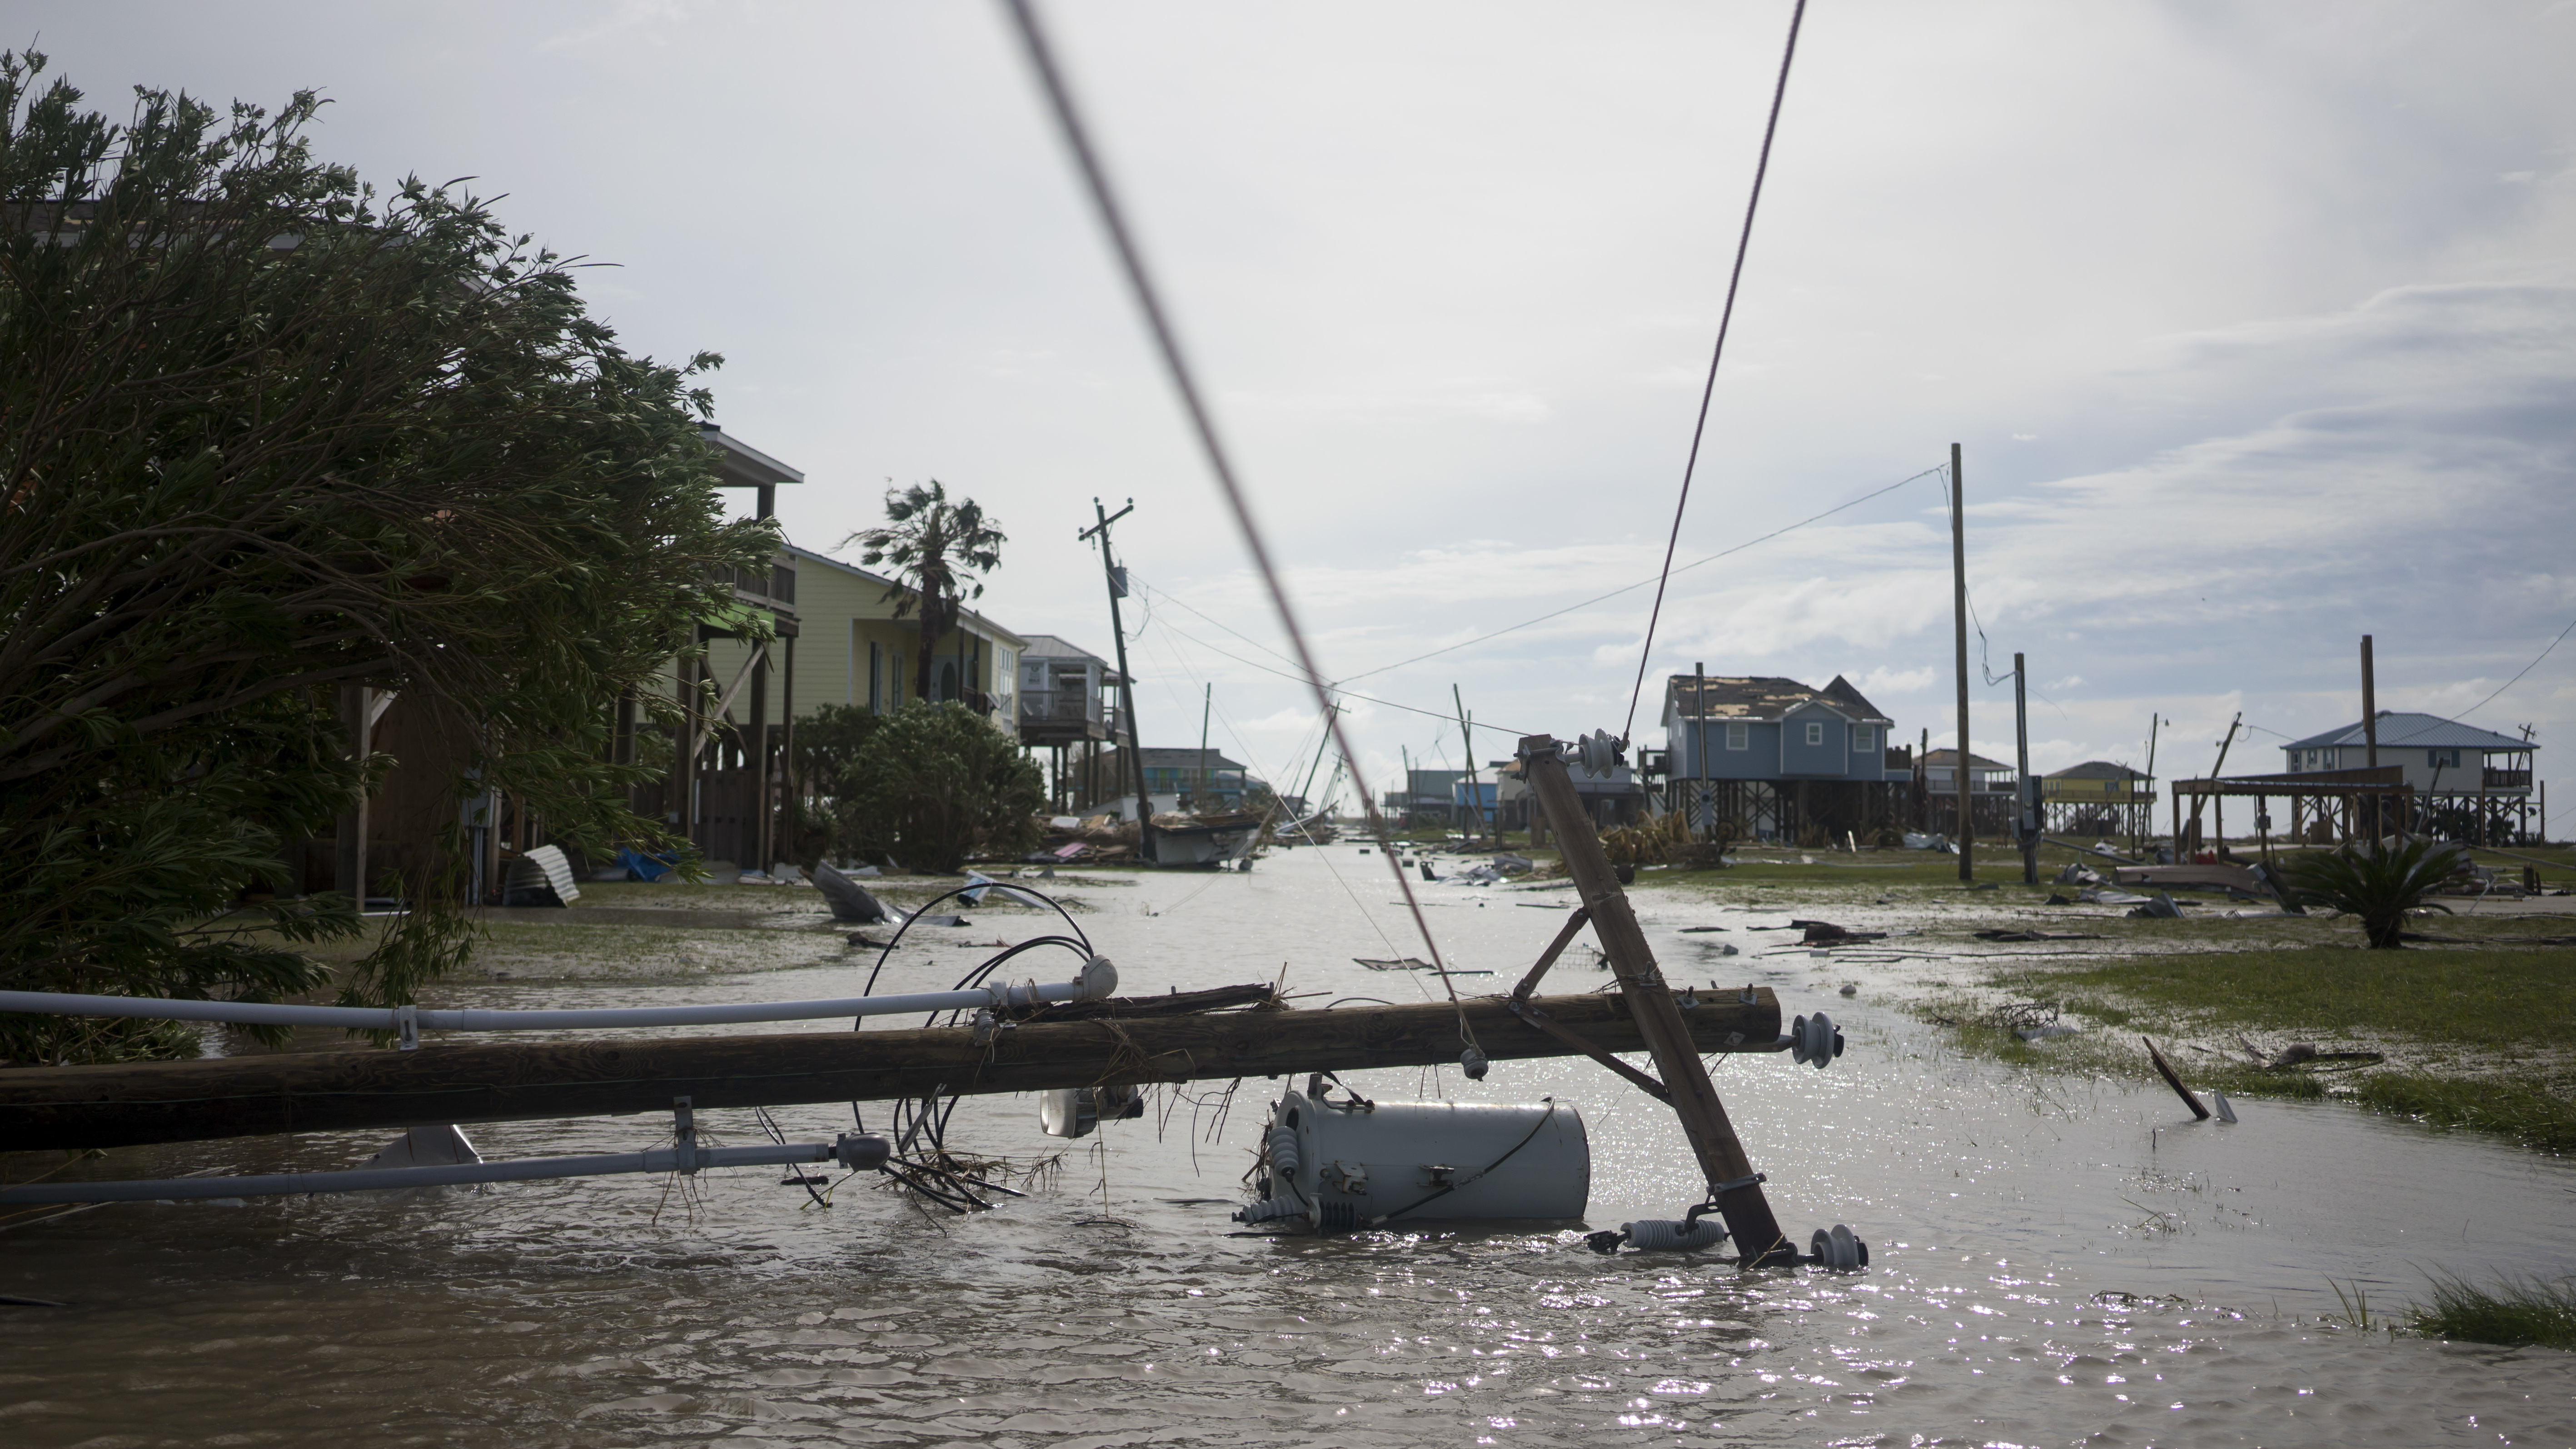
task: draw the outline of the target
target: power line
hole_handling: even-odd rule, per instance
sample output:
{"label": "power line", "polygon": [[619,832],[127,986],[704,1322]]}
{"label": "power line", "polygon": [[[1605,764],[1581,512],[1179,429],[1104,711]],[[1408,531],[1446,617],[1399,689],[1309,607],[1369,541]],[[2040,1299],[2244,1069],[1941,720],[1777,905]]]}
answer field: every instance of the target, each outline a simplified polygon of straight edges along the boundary
{"label": "power line", "polygon": [[[1210,412],[1153,281],[1030,0],[1003,0],[1043,89],[1060,134],[1072,157],[1212,474],[1261,577],[1301,668],[1346,759],[1356,762],[1332,705],[1331,693],[1309,647]],[[1458,1014],[1460,1033],[1474,1053],[1476,1043],[1451,979],[1400,861],[1390,859],[1390,866]],[[1386,835],[1374,803],[1363,796],[1364,809],[1382,842]]]}
{"label": "power line", "polygon": [[1623,742],[1630,733],[1650,658],[1665,590],[1696,467],[1719,368],[1747,256],[1752,230],[1786,89],[1806,0],[1796,0],[1753,180],[1693,434],[1649,624],[1640,652],[1640,661],[1627,719],[1620,734]]}
{"label": "power line", "polygon": [[[1479,636],[1386,665],[1344,677],[1338,684],[1347,684],[1510,634],[1640,589],[1658,580],[1646,578],[1533,618]],[[1936,474],[1947,474],[1945,463],[1844,502],[1812,516],[1670,570],[1663,578],[1685,573],[1765,543]]]}
{"label": "power line", "polygon": [[2572,632],[2576,632],[2576,619],[2569,624],[2530,664],[2480,702],[2462,711],[2462,716],[2472,713],[2490,703],[2535,668]]}

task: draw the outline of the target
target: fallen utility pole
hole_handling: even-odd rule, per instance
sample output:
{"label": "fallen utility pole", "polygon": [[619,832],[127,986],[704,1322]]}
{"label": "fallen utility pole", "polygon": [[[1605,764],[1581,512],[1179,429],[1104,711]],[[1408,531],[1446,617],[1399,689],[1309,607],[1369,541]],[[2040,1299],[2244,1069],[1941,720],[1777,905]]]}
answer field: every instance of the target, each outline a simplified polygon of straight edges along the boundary
{"label": "fallen utility pole", "polygon": [[[1523,737],[1518,752],[1531,791],[1548,819],[1586,915],[1618,981],[1633,1030],[1655,1061],[1663,1097],[1673,1105],[1704,1175],[1710,1200],[1723,1218],[1745,1265],[1797,1261],[1797,1250],[1787,1242],[1761,1188],[1762,1176],[1754,1171],[1718,1097],[1701,1056],[1699,1016],[1710,1008],[1703,1003],[1688,1021],[1665,982],[1552,736]],[[1560,1014],[1553,1002],[1533,1002],[1560,1027],[1610,1052],[1631,1049],[1603,1040]],[[1730,997],[1719,1004],[1726,1011],[1752,1010]],[[1770,1006],[1771,1031],[1777,1032],[1777,1004]],[[1759,1042],[1759,1033],[1747,1031],[1746,1040]]]}
{"label": "fallen utility pole", "polygon": [[[1231,1078],[1456,1063],[1462,1050],[1461,1009],[1445,1001],[1401,1006],[1148,1015],[1164,997],[1060,1007],[978,1044],[972,1027],[698,1037],[608,1038],[536,1044],[430,1044],[411,1052],[372,1050],[282,1054],[182,1062],[22,1068],[0,1072],[0,1151],[75,1149],[311,1131],[342,1131],[669,1111],[680,1096],[700,1110]],[[1660,1016],[1684,1024],[1679,1049],[1695,1068],[1699,1052],[1772,1049],[1780,1045],[1781,1010],[1769,989],[1702,991],[1686,1013],[1664,991]],[[1635,1052],[1648,1044],[1632,1013],[1629,998],[1584,994],[1535,999],[1552,1019],[1610,1052]],[[1576,1054],[1495,998],[1467,1000],[1462,1012],[1486,1056],[1496,1061]],[[1045,1020],[1055,1011],[1078,1011],[1094,1020]]]}

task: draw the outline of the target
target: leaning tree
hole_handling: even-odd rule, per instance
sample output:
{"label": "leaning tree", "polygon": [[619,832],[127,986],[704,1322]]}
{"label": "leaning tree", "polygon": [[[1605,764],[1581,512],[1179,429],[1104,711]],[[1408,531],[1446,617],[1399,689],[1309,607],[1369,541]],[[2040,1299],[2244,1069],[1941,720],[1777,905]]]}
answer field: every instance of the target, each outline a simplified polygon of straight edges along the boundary
{"label": "leaning tree", "polygon": [[[711,405],[691,376],[718,358],[674,367],[627,355],[580,302],[567,261],[507,233],[474,197],[409,180],[385,196],[312,155],[304,133],[319,104],[304,92],[273,116],[237,102],[226,115],[183,94],[142,90],[123,125],[94,112],[33,53],[0,53],[0,678],[0,981],[9,988],[265,999],[326,984],[316,944],[352,941],[363,953],[339,991],[346,1004],[399,1003],[462,956],[471,934],[456,887],[463,828],[449,830],[397,890],[415,906],[370,942],[348,898],[293,898],[279,852],[346,810],[388,762],[350,756],[332,700],[345,684],[395,690],[450,722],[455,796],[498,788],[518,794],[572,844],[661,837],[624,805],[641,773],[606,748],[613,701],[631,691],[668,723],[684,706],[653,683],[727,596],[718,570],[761,567],[775,541],[768,524],[726,523],[697,423]],[[195,1051],[172,1030],[0,1015],[0,1062]]]}

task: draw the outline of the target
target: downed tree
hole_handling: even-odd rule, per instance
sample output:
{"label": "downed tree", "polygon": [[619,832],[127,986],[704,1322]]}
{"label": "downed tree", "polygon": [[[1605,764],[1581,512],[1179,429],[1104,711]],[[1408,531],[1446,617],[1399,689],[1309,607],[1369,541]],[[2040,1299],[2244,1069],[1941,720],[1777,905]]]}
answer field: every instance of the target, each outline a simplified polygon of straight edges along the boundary
{"label": "downed tree", "polygon": [[[0,1073],[0,1151],[94,1148],[304,1131],[357,1130],[666,1111],[682,1096],[698,1110],[1230,1078],[1455,1063],[1461,1054],[1460,1011],[1490,1060],[1576,1055],[1573,1048],[1516,1016],[1501,999],[1330,1010],[1247,1010],[1172,1016],[1146,1014],[1164,998],[1130,998],[1137,1011],[1078,1021],[1040,1019],[998,1031],[982,1046],[967,1027],[700,1037],[618,1037],[542,1043],[428,1044],[415,1051],[356,1050],[149,1063],[16,1069]],[[1769,988],[1676,993],[1698,1051],[1769,1050],[1780,1037],[1781,1009]],[[1645,1041],[1621,996],[1589,994],[1532,998],[1553,1022],[1609,1052],[1642,1051]]]}

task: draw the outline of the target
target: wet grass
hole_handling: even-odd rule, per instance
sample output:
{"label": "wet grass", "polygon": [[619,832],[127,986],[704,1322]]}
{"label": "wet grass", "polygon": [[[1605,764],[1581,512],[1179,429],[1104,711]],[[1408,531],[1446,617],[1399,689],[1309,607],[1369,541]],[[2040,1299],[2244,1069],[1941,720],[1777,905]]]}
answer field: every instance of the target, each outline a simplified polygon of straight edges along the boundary
{"label": "wet grass", "polygon": [[[2141,1033],[2159,1038],[2194,1085],[2247,1097],[2308,1098],[2340,1095],[2372,1109],[2437,1125],[2493,1133],[2554,1154],[2576,1152],[2576,1003],[2567,988],[2576,978],[2576,949],[2498,946],[2374,951],[2348,947],[2177,953],[2021,967],[1994,972],[1985,983],[2020,998],[2049,1001],[2092,1029],[2075,1038],[2035,1045],[1962,1006],[1948,1009],[1961,1048],[2005,1063],[2105,1071],[2138,1080],[2148,1075],[2132,1038]],[[2267,1037],[2274,1048],[2296,1038],[2328,1051],[2356,1047],[2406,1052],[2415,1044],[2447,1059],[2441,1068],[2271,1069],[2239,1053],[2238,1033]],[[2214,1050],[2181,1042],[2194,1034],[2222,1043]]]}
{"label": "wet grass", "polygon": [[2576,1283],[2504,1278],[2487,1288],[2453,1276],[2433,1279],[2431,1303],[2411,1306],[2401,1318],[2406,1331],[2426,1337],[2514,1347],[2531,1346],[2576,1350]]}

